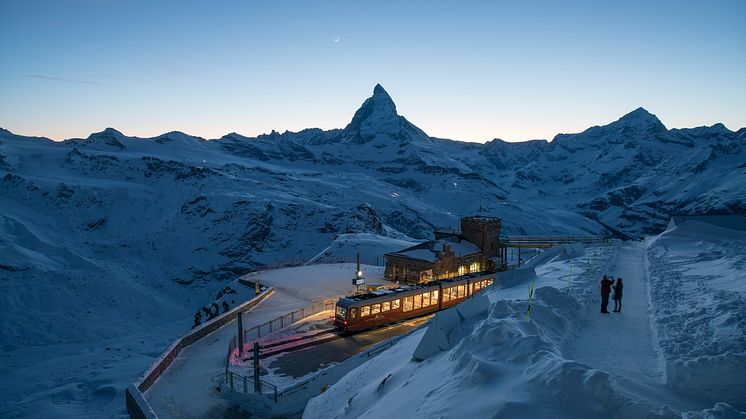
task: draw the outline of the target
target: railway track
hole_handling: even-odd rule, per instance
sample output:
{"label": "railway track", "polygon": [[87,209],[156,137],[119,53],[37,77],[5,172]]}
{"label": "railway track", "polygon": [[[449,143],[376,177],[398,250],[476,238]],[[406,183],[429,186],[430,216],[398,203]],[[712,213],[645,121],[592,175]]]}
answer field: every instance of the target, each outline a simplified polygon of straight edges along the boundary
{"label": "railway track", "polygon": [[[291,336],[270,341],[260,342],[260,349],[259,360],[282,353],[296,351],[335,340],[345,338],[337,329],[326,329],[307,334]],[[253,351],[247,351],[244,356],[239,361],[246,362],[253,360]]]}

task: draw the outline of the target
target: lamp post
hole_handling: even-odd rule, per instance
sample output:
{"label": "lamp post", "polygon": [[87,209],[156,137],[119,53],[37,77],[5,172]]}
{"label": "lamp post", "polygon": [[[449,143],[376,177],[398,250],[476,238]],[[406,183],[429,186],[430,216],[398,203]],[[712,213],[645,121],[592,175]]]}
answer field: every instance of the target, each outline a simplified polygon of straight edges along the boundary
{"label": "lamp post", "polygon": [[353,285],[357,286],[356,287],[356,294],[359,293],[359,287],[360,285],[365,283],[365,280],[363,276],[363,272],[361,271],[360,264],[360,256],[358,252],[357,257],[357,266],[355,274],[355,276],[352,281]]}

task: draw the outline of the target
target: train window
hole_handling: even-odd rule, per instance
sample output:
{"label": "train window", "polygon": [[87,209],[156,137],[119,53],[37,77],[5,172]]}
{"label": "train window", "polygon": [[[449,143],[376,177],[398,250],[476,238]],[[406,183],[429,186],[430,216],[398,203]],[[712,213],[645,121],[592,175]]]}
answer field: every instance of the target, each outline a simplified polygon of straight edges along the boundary
{"label": "train window", "polygon": [[341,317],[346,317],[346,309],[342,307],[338,306],[336,306],[336,314]]}
{"label": "train window", "polygon": [[382,312],[389,311],[391,307],[390,308],[391,303],[389,302],[383,302],[381,305],[381,310]]}
{"label": "train window", "polygon": [[481,289],[481,282],[475,282],[474,285],[474,290],[478,290]]}
{"label": "train window", "polygon": [[413,309],[413,297],[411,296],[404,298],[403,307],[403,311],[409,311]]}
{"label": "train window", "polygon": [[443,302],[448,302],[450,299],[450,292],[451,288],[446,288],[444,289],[443,290]]}
{"label": "train window", "polygon": [[356,317],[356,308],[351,308],[350,311],[350,318],[353,319]]}
{"label": "train window", "polygon": [[430,294],[429,292],[427,293],[422,294],[422,306],[425,307],[429,306],[430,304]]}
{"label": "train window", "polygon": [[457,298],[464,298],[465,296],[465,286],[463,285],[459,285],[457,288]]}
{"label": "train window", "polygon": [[414,296],[414,309],[418,309],[422,307],[422,295],[420,294],[418,294]]}
{"label": "train window", "polygon": [[371,306],[371,314],[378,314],[381,310],[381,308],[380,304],[375,304]]}
{"label": "train window", "polygon": [[399,309],[400,307],[400,299],[396,299],[396,300],[391,301],[391,309],[394,310]]}
{"label": "train window", "polygon": [[370,315],[370,306],[362,306],[360,310],[360,317],[364,317]]}
{"label": "train window", "polygon": [[437,304],[439,292],[440,291],[436,290],[431,293],[432,295],[431,300],[432,304]]}

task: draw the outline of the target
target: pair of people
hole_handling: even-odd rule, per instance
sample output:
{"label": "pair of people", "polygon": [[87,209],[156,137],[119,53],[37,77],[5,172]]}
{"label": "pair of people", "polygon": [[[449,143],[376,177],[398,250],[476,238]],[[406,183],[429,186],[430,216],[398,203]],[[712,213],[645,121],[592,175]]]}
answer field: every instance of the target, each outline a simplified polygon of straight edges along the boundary
{"label": "pair of people", "polygon": [[610,278],[604,275],[601,281],[601,313],[609,313],[608,309],[609,297],[613,288],[614,293],[613,297],[614,303],[614,308],[613,312],[621,313],[621,309],[622,303],[621,304],[623,285],[622,278],[617,278],[616,284],[613,277]]}

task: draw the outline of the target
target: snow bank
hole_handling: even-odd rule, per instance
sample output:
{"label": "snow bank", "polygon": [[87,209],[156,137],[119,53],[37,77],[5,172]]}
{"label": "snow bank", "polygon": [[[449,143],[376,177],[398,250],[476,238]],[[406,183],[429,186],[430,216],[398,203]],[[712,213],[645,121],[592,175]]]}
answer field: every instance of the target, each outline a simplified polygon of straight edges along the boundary
{"label": "snow bank", "polygon": [[743,232],[726,229],[695,221],[687,221],[676,228],[665,232],[648,243],[647,249],[654,320],[666,365],[666,377],[668,385],[695,398],[704,398],[724,401],[741,410],[746,410],[746,288],[743,275],[746,263],[746,236]]}

